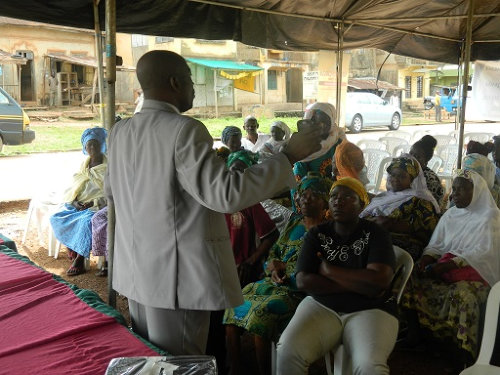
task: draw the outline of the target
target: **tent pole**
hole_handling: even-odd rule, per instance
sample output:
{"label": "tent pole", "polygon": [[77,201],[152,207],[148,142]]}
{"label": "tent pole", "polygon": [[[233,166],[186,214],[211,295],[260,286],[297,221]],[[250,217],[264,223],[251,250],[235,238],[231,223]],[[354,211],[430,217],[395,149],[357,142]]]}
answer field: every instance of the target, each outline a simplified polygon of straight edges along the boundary
{"label": "tent pole", "polygon": [[[103,86],[104,78],[103,61],[102,38],[102,34],[100,29],[99,12],[99,8],[98,8],[100,0],[94,0],[93,6],[94,14],[95,38],[95,52],[97,59],[98,64],[97,66],[99,94],[100,110],[99,112],[102,126],[105,127],[104,112],[104,99]],[[95,82],[93,85],[93,94],[92,103],[94,103],[95,90],[94,92]]]}
{"label": "tent pole", "polygon": [[467,24],[465,47],[464,69],[461,90],[462,100],[462,104],[460,110],[460,117],[459,140],[458,146],[459,148],[457,164],[457,168],[460,169],[462,162],[462,155],[464,136],[465,115],[466,107],[467,96],[468,90],[470,57],[471,53],[472,35],[472,26],[474,7],[474,0],[469,0]]}
{"label": "tent pole", "polygon": [[218,109],[217,92],[217,71],[218,70],[214,69],[214,97],[215,113],[215,117],[218,118]]}
{"label": "tent pole", "polygon": [[[105,126],[108,131],[112,130],[115,120],[115,93],[116,71],[116,0],[105,0],[105,7],[106,41],[106,74],[107,88],[105,118]],[[108,253],[108,302],[112,307],[116,307],[116,293],[112,287],[113,263],[115,224],[115,212],[113,203],[110,199],[108,202],[108,225],[107,229]]]}
{"label": "tent pole", "polygon": [[337,23],[338,42],[337,47],[337,56],[336,79],[336,121],[338,126],[340,121],[341,109],[341,92],[342,88],[343,58],[343,46],[344,24],[342,23]]}

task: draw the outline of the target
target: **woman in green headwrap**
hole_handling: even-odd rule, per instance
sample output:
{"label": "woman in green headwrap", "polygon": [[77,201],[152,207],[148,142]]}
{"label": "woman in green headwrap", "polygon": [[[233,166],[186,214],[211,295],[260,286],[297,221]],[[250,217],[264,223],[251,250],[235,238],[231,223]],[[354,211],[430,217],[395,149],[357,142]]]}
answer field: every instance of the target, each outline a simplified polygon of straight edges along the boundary
{"label": "woman in green headwrap", "polygon": [[266,278],[247,285],[242,291],[245,301],[242,305],[235,308],[226,310],[224,317],[231,369],[230,374],[240,374],[240,336],[244,330],[254,335],[256,352],[260,373],[266,373],[270,367],[270,342],[277,339],[292,317],[297,306],[305,295],[297,291],[294,272],[295,266],[305,233],[312,227],[318,225],[326,220],[328,209],[328,195],[332,182],[316,173],[309,173],[300,183],[295,198],[299,213],[292,216],[276,244],[272,247],[266,263]]}

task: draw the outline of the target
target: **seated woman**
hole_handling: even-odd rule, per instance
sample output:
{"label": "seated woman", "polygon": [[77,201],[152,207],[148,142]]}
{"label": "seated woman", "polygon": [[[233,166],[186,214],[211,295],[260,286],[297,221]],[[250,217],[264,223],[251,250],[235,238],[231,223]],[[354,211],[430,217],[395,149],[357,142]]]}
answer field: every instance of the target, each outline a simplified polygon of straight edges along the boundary
{"label": "seated woman", "polygon": [[426,186],[425,178],[419,163],[416,159],[404,153],[403,156],[394,159],[388,167],[387,191],[377,195],[361,213],[360,217],[374,221],[390,232],[394,244],[408,251],[414,260],[419,259],[424,247],[427,245],[438,220],[439,207],[436,201]]}
{"label": "seated woman", "polygon": [[95,212],[106,205],[106,201],[103,188],[104,182],[104,177],[107,165],[105,140],[108,132],[103,128],[95,127],[84,131],[81,138],[82,152],[89,157],[82,164],[80,170],[73,177],[73,184],[65,193],[63,209],[50,217],[50,222],[56,238],[70,250],[77,253],[72,265],[67,271],[68,276],[74,276],[85,272],[84,265],[84,259],[89,256],[92,242],[91,220]]}
{"label": "seated woman", "polygon": [[106,259],[102,267],[96,274],[96,276],[103,277],[107,277],[108,273],[108,266],[107,261],[108,257],[107,238],[107,229],[108,207],[106,206],[94,214],[91,220],[92,241],[91,254],[97,257],[102,256]]}
{"label": "seated woman", "polygon": [[[334,106],[329,103],[322,103],[319,102],[309,105],[306,109],[303,120],[298,121],[297,125],[299,130],[306,127],[318,127],[322,129],[321,142],[321,149],[305,159],[295,163],[293,170],[297,182],[300,182],[302,178],[306,176],[308,172],[318,172],[321,176],[329,178],[332,176],[332,160],[337,146],[345,139],[345,135],[336,122],[336,111]],[[295,203],[293,198],[295,194],[295,190],[291,189],[292,206]]]}
{"label": "seated woman", "polygon": [[467,153],[462,162],[463,169],[474,170],[484,178],[487,184],[489,190],[497,206],[500,207],[500,184],[496,183],[496,168],[494,162],[488,159],[488,155],[493,149],[492,143],[482,144],[478,142],[470,141],[467,147]]}
{"label": "seated woman", "polygon": [[367,176],[367,170],[362,150],[356,145],[344,139],[341,144],[337,146],[332,162],[332,174],[335,179],[340,179],[346,177],[351,177],[359,180],[364,185],[369,183]]}
{"label": "seated woman", "polygon": [[432,194],[439,205],[443,202],[444,190],[440,180],[436,173],[428,167],[428,163],[434,154],[434,150],[437,144],[437,140],[430,135],[426,135],[420,139],[420,140],[413,144],[410,150],[410,154],[418,161],[423,171],[428,189]]}
{"label": "seated woman", "polygon": [[[461,348],[475,357],[477,350],[478,329],[481,318],[481,311],[488,295],[489,287],[500,280],[500,254],[499,250],[500,238],[500,211],[495,205],[484,180],[477,172],[465,170],[458,170],[452,186],[452,196],[455,206],[448,209],[441,218],[421,259],[416,264],[414,273],[402,300],[403,306],[417,313],[420,325],[428,329],[438,338],[451,338]],[[414,325],[409,325],[410,330],[408,338],[409,343],[415,344],[418,338],[418,331]]]}
{"label": "seated woman", "polygon": [[396,303],[391,286],[396,261],[389,233],[375,223],[359,218],[359,214],[368,202],[367,192],[359,180],[347,177],[335,182],[330,193],[329,203],[332,220],[313,228],[307,233],[297,262],[296,275],[298,289],[310,294],[300,304],[280,339],[277,348],[277,373],[283,375],[307,374],[309,365],[342,343],[352,359],[353,374],[389,374],[387,360],[395,344],[398,330],[398,321],[395,315]]}
{"label": "seated woman", "polygon": [[224,318],[231,368],[231,374],[241,374],[240,352],[241,348],[240,336],[244,330],[254,335],[258,364],[261,374],[269,373],[270,366],[270,341],[277,341],[279,335],[287,325],[304,294],[297,291],[294,274],[296,261],[305,233],[312,227],[325,221],[328,206],[327,202],[331,181],[310,172],[301,182],[297,190],[297,205],[300,213],[292,216],[276,244],[272,247],[267,261],[266,273],[267,277],[262,280],[247,285],[242,291],[245,300],[244,304],[233,309],[226,310]]}
{"label": "seated woman", "polygon": [[257,151],[265,157],[279,153],[282,146],[287,142],[290,137],[291,133],[289,128],[284,122],[280,121],[276,121],[272,123],[270,130],[271,138]]}
{"label": "seated woman", "polygon": [[[269,252],[269,250],[279,237],[279,233],[275,225],[260,203],[254,205],[232,214],[225,214],[225,217],[229,232],[232,246],[241,286],[243,287],[249,283],[261,279],[263,272],[263,264]],[[228,169],[242,171],[257,163],[257,155],[247,150],[240,150],[229,155],[227,162]]]}

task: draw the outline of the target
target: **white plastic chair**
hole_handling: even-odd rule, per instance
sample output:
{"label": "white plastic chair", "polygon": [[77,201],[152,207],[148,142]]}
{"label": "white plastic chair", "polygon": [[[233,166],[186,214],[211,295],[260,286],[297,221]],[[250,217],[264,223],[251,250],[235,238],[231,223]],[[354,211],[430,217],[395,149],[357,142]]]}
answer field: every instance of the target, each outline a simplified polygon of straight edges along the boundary
{"label": "white plastic chair", "polygon": [[366,168],[367,166],[367,177],[369,182],[366,186],[366,188],[369,192],[377,186],[377,180],[380,169],[380,165],[385,158],[391,157],[391,155],[386,151],[374,149],[364,149],[363,152]]}
{"label": "white plastic chair", "polygon": [[491,133],[490,133],[469,132],[464,134],[464,145],[468,144],[471,140],[478,142],[485,143],[491,140],[495,134]]}
{"label": "white plastic chair", "polygon": [[386,151],[386,145],[383,143],[376,140],[368,140],[364,139],[359,141],[355,144],[362,150],[369,149],[383,150]]}
{"label": "white plastic chair", "polygon": [[435,155],[433,155],[433,156],[429,161],[427,166],[433,171],[436,173],[439,171],[443,163],[443,161],[439,156]]}
{"label": "white plastic chair", "polygon": [[386,151],[387,151],[392,155],[396,147],[403,144],[408,144],[408,143],[405,139],[396,137],[386,137],[388,136],[379,138],[379,141],[385,144],[386,144]]}
{"label": "white plastic chair", "polygon": [[402,144],[395,147],[392,154],[394,156],[392,157],[397,157],[404,153],[409,153],[411,146],[410,144]]}
{"label": "white plastic chair", "polygon": [[410,143],[412,139],[413,135],[410,133],[405,131],[399,130],[395,130],[393,131],[388,132],[384,135],[387,137],[393,137],[405,139],[408,143]]}
{"label": "white plastic chair", "polygon": [[[397,303],[399,304],[406,285],[412,271],[414,263],[412,257],[404,250],[394,245],[393,247],[396,259],[396,271],[394,275],[392,287],[395,294]],[[343,343],[335,350],[334,357],[334,367],[333,374],[338,375],[352,375],[352,366],[350,356],[345,349]],[[330,352],[325,354],[326,369],[328,375],[332,375],[331,366]],[[497,316],[498,314],[498,305],[497,307]]]}
{"label": "white plastic chair", "polygon": [[382,189],[380,188],[382,184],[382,180],[383,180],[385,176],[385,180],[387,181],[387,174],[386,170],[389,165],[392,161],[394,157],[385,157],[381,162],[379,166],[379,170],[377,174],[375,182],[375,186],[371,189],[368,191],[374,194],[378,194]]}
{"label": "white plastic chair", "polygon": [[34,197],[30,202],[27,214],[22,241],[22,245],[25,243],[30,226],[34,218],[36,221],[38,236],[38,238],[41,244],[43,244],[42,239],[46,230],[48,233],[47,243],[48,245],[48,255],[51,256],[54,252],[54,258],[57,260],[60,248],[60,244],[55,237],[50,224],[49,219],[52,214],[55,213],[60,206],[61,202],[61,195],[57,192],[50,192],[44,196]]}
{"label": "white plastic chair", "polygon": [[[445,182],[447,192],[449,189],[449,184],[451,187],[451,182],[453,178],[453,173],[457,165],[459,154],[458,145],[454,144],[450,144],[446,146],[440,146],[436,148],[436,153],[443,161],[442,165],[438,173],[438,177]],[[459,157],[462,157],[461,153]]]}
{"label": "white plastic chair", "polygon": [[414,132],[413,135],[411,142],[412,144],[420,140],[423,136],[428,135],[430,135],[430,132],[427,130],[418,130]]}
{"label": "white plastic chair", "polygon": [[450,135],[433,135],[437,142],[437,146],[435,147],[445,146],[451,144],[456,144],[456,138]]}
{"label": "white plastic chair", "polygon": [[500,297],[500,282],[497,282],[490,290],[487,301],[483,334],[479,355],[474,365],[463,370],[459,375],[496,375],[500,374],[500,367],[490,364],[495,344],[499,315]]}

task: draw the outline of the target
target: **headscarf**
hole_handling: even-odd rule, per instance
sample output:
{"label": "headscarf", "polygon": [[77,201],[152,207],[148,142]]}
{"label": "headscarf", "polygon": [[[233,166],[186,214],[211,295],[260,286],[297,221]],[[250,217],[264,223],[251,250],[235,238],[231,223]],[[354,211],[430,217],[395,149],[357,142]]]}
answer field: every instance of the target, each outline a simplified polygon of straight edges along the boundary
{"label": "headscarf", "polygon": [[305,190],[309,189],[326,201],[328,201],[329,197],[329,192],[333,182],[331,179],[323,177],[317,172],[308,172],[306,176],[302,179],[297,188],[297,193],[298,195],[302,194]]}
{"label": "headscarf", "polygon": [[500,280],[500,253],[498,249],[500,242],[500,212],[493,199],[484,180],[477,172],[470,170],[456,170],[456,177],[461,177],[472,181],[474,188],[471,203],[465,208],[450,207],[440,219],[424,252],[428,250],[432,253],[444,254],[450,253],[463,258],[488,282],[490,286]]}
{"label": "headscarf", "polygon": [[255,164],[257,164],[258,160],[258,154],[253,153],[247,150],[242,149],[238,151],[230,153],[227,159],[227,166],[229,167],[237,160],[239,160],[246,164],[249,167]]}
{"label": "headscarf", "polygon": [[227,126],[222,130],[221,140],[223,144],[227,145],[228,142],[231,136],[238,135],[242,136],[242,132],[241,129],[235,126]]}
{"label": "headscarf", "polygon": [[475,141],[472,140],[467,144],[466,153],[469,154],[475,153],[480,154],[486,156],[492,151],[492,148],[493,144],[491,143],[483,143],[485,144]]}
{"label": "headscarf", "polygon": [[291,135],[291,132],[289,127],[284,122],[280,121],[274,121],[271,126],[271,130],[274,127],[276,127],[280,129],[284,132],[284,136],[282,141],[285,141],[289,139]]}
{"label": "headscarf", "polygon": [[317,102],[307,106],[304,116],[304,119],[309,119],[313,117],[316,110],[319,110],[326,114],[330,119],[330,123],[331,125],[329,133],[328,138],[321,141],[321,149],[300,161],[303,162],[307,162],[313,160],[322,156],[326,153],[337,143],[339,139],[345,139],[345,133],[340,129],[336,123],[336,112],[335,108],[332,104],[323,102]]}
{"label": "headscarf", "polygon": [[88,141],[95,139],[98,141],[101,147],[101,153],[105,154],[107,150],[106,146],[106,142],[107,132],[105,128],[99,127],[95,127],[93,128],[89,128],[84,131],[81,137],[82,151],[84,155],[88,155],[88,154],[85,148]]}
{"label": "headscarf", "polygon": [[364,205],[365,208],[370,202],[367,191],[362,183],[358,179],[350,177],[343,177],[334,182],[331,188],[330,193],[330,197],[333,191],[336,186],[344,186],[352,190],[357,194]]}
{"label": "headscarf", "polygon": [[339,173],[339,178],[348,177],[359,179],[360,173],[365,165],[365,162],[362,150],[354,144],[346,140],[344,140],[341,144],[337,146],[334,154],[336,167]]}
{"label": "headscarf", "polygon": [[463,159],[463,169],[472,170],[476,171],[478,174],[484,178],[486,182],[489,189],[492,189],[495,181],[496,168],[494,164],[485,156],[479,153],[472,153],[467,155]]}
{"label": "headscarf", "polygon": [[[387,169],[388,172],[397,166],[403,169],[412,176],[416,170],[417,175],[413,179],[410,188],[399,192],[387,191],[382,193],[373,198],[370,204],[361,212],[360,217],[373,216],[388,216],[397,208],[402,204],[414,197],[420,198],[428,201],[432,203],[437,213],[441,212],[440,211],[439,205],[427,187],[425,176],[420,165],[417,160],[408,154],[402,154],[402,156],[393,160]],[[409,159],[412,161],[406,160],[399,160],[402,159]]]}

